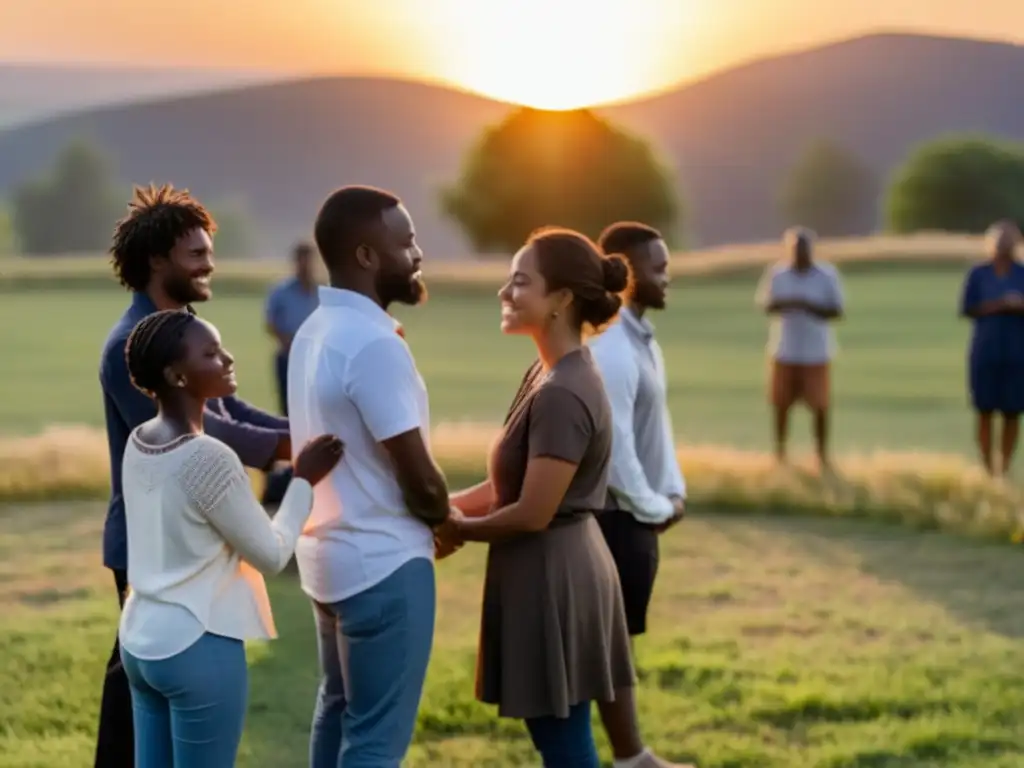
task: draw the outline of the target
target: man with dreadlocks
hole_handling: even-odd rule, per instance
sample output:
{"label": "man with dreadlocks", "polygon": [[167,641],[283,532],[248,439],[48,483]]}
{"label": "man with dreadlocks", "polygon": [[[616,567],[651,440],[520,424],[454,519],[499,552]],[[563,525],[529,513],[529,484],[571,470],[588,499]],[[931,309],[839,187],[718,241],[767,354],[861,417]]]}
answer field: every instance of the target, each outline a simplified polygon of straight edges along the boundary
{"label": "man with dreadlocks", "polygon": [[[209,213],[188,191],[168,185],[136,189],[126,216],[117,223],[110,252],[116,277],[132,294],[132,302],[110,333],[103,348],[99,374],[102,388],[111,468],[111,496],[103,536],[104,565],[113,571],[119,602],[123,608],[128,584],[128,556],[121,467],[126,444],[132,429],[156,416],[156,403],[132,385],[125,354],[128,336],[139,321],[158,310],[183,309],[211,298],[210,279],[214,269],[212,239],[217,227]],[[270,414],[231,396],[207,402],[204,424],[206,432],[231,447],[245,465],[263,470],[277,460],[289,460],[291,451],[287,420]],[[134,765],[133,715],[129,686],[121,661],[116,639],[104,680],[95,764],[96,768],[129,768]]]}

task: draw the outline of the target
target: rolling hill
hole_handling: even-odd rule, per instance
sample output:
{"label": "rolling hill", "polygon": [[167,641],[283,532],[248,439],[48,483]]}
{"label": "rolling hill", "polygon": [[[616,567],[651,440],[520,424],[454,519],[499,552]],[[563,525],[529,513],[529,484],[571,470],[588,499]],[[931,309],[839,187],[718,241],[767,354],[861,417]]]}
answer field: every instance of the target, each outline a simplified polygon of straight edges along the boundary
{"label": "rolling hill", "polygon": [[[435,186],[456,175],[461,154],[483,126],[501,118],[509,105],[438,86],[384,79],[344,77],[266,84],[166,100],[106,107],[16,128],[0,134],[0,195],[25,177],[44,170],[65,142],[74,137],[92,138],[114,157],[121,176],[132,181],[169,180],[186,186],[207,199],[243,194],[260,227],[267,254],[284,249],[293,238],[305,235],[322,196],[341,183],[370,183],[394,189],[409,202],[428,252],[441,256],[463,254],[468,248],[454,228],[440,217],[435,204]],[[604,113],[653,139],[678,172],[678,183],[690,206],[692,243],[706,245],[773,238],[786,223],[777,212],[776,195],[788,169],[807,142],[820,136],[832,137],[860,155],[878,174],[885,174],[915,143],[950,131],[980,131],[1024,140],[1024,48],[1002,43],[883,33],[735,67],[657,97],[604,109]]]}
{"label": "rolling hill", "polygon": [[261,72],[180,68],[176,69],[115,66],[85,66],[0,63],[0,127],[12,127],[22,123],[41,120],[81,110],[144,99],[165,98],[279,79]]}

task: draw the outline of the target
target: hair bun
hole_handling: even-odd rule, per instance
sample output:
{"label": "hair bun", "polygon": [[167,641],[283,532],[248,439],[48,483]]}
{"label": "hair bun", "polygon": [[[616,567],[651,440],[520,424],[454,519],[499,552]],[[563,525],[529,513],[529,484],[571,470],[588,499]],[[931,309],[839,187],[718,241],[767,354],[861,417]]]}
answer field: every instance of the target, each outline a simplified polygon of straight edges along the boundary
{"label": "hair bun", "polygon": [[603,286],[606,291],[616,294],[623,292],[628,286],[630,273],[628,264],[622,256],[614,254],[602,258]]}
{"label": "hair bun", "polygon": [[622,307],[623,301],[619,294],[608,291],[603,291],[600,296],[581,303],[579,311],[581,321],[596,331],[600,330],[615,318]]}

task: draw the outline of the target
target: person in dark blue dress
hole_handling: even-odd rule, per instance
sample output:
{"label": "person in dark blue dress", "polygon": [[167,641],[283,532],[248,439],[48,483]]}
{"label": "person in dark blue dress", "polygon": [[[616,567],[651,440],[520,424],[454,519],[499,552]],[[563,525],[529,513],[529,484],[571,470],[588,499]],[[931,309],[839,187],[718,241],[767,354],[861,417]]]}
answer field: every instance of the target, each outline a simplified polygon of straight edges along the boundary
{"label": "person in dark blue dress", "polygon": [[[1024,410],[1024,267],[1015,257],[1021,241],[1021,232],[1015,223],[1004,221],[992,226],[986,236],[990,260],[975,266],[969,271],[963,287],[960,315],[972,319],[973,327],[968,356],[969,385],[973,407],[977,414],[977,439],[984,466],[990,474],[1005,475],[1008,471],[1017,443],[1020,415]],[[1000,463],[996,465],[993,459],[993,414],[1001,414]]]}

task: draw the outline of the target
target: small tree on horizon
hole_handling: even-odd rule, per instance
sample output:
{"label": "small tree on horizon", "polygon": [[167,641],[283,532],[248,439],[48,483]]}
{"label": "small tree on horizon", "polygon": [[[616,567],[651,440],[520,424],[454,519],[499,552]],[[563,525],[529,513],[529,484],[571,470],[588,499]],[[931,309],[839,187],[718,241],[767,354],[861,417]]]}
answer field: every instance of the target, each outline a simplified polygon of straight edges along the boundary
{"label": "small tree on horizon", "polygon": [[108,247],[114,223],[124,212],[124,194],[117,183],[111,162],[100,149],[84,141],[74,141],[66,146],[57,157],[51,173],[25,182],[16,189],[12,201],[12,226],[21,252],[32,255],[46,255],[104,250]]}
{"label": "small tree on horizon", "polygon": [[649,143],[615,126],[589,110],[550,112],[521,107],[508,115],[501,123],[487,128],[465,156],[459,178],[440,192],[440,208],[446,217],[458,224],[477,252],[511,251],[520,246],[534,229],[546,225],[568,226],[595,238],[606,225],[622,219],[639,220],[661,229],[670,240],[675,240],[682,207],[675,193],[672,174],[657,158]]}
{"label": "small tree on horizon", "polygon": [[217,231],[214,237],[214,248],[218,257],[231,258],[243,257],[248,258],[255,256],[254,250],[257,246],[259,238],[254,226],[253,219],[244,200],[238,197],[231,197],[212,202],[208,208],[217,225]]}
{"label": "small tree on horizon", "polygon": [[9,207],[5,203],[0,205],[0,257],[13,254],[17,252],[17,246],[12,219]]}
{"label": "small tree on horizon", "polygon": [[819,139],[809,145],[793,167],[783,187],[780,199],[781,207],[787,226],[799,224],[808,226],[824,237],[845,236],[863,234],[871,230],[875,222],[878,191],[878,184],[873,174],[861,160],[835,142],[827,139]]}
{"label": "small tree on horizon", "polygon": [[919,145],[893,175],[886,194],[885,209],[887,229],[898,234],[929,230],[937,230],[979,234],[999,219],[1011,219],[1024,226],[1024,145],[985,136],[967,135],[944,137]]}

